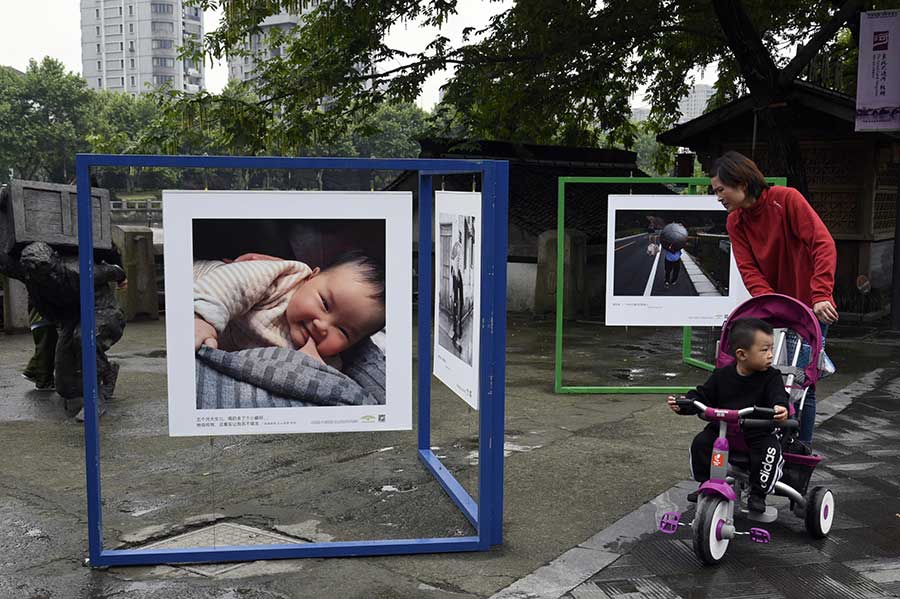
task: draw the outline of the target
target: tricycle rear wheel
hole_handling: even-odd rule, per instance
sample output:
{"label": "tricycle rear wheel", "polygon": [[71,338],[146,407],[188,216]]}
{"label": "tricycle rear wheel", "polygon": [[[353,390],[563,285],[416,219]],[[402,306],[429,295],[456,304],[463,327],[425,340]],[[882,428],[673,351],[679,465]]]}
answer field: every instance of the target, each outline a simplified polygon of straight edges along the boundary
{"label": "tricycle rear wheel", "polygon": [[834,497],[831,491],[823,487],[816,487],[809,492],[805,518],[805,526],[810,535],[816,538],[825,538],[828,534],[833,524],[835,512],[835,502]]}

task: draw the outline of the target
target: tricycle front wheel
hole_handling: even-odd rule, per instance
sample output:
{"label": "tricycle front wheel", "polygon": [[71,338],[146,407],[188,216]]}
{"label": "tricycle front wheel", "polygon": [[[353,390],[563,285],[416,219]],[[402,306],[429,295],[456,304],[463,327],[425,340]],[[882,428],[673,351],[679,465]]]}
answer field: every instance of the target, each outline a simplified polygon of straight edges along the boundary
{"label": "tricycle front wheel", "polygon": [[714,565],[719,563],[726,553],[730,540],[723,535],[729,524],[728,520],[730,513],[728,501],[721,497],[701,495],[697,507],[697,511],[693,526],[693,549],[699,559],[708,565]]}

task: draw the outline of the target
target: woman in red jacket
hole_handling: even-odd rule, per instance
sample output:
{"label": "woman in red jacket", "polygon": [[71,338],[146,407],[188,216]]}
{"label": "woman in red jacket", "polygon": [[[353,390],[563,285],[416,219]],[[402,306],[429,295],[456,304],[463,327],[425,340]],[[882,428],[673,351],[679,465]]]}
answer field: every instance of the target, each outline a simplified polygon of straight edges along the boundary
{"label": "woman in red jacket", "polygon": [[[833,298],[834,277],[836,268],[836,250],[834,241],[825,225],[801,193],[792,188],[768,185],[756,164],[740,153],[729,151],[716,160],[710,173],[714,193],[728,212],[727,228],[736,262],[747,290],[754,296],[769,293],[780,293],[800,300],[811,308],[821,323],[823,339],[829,326],[839,318]],[[815,386],[808,391],[801,416],[800,440],[810,444],[815,421]]]}

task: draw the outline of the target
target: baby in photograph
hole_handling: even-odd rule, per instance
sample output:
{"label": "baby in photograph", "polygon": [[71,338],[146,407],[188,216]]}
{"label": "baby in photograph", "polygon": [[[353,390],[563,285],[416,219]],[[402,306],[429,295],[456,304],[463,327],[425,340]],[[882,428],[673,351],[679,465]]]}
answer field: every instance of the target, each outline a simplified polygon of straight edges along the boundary
{"label": "baby in photograph", "polygon": [[298,261],[274,259],[247,260],[228,263],[220,261],[195,261],[193,266],[195,351],[202,345],[229,351],[272,346],[292,348],[331,365],[338,355],[383,328],[385,323],[385,279],[383,266],[362,252],[349,252],[338,257],[322,270]]}

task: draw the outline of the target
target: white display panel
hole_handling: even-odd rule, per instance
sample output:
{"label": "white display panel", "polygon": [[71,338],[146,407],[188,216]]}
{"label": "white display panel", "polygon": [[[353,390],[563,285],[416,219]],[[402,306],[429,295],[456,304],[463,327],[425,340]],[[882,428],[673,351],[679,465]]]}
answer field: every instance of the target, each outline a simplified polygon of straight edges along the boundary
{"label": "white display panel", "polygon": [[[165,266],[169,431],[172,436],[399,430],[411,430],[412,264],[412,198],[409,192],[288,192],[266,191],[167,191],[163,192],[165,242]],[[328,226],[328,238],[347,249],[367,240],[359,232],[370,230],[383,246],[384,282],[384,329],[371,337],[383,354],[383,403],[372,405],[308,405],[276,407],[209,408],[215,399],[198,396],[196,353],[194,345],[194,296],[193,263],[197,247],[193,235],[197,222],[205,219],[232,220],[229,231],[240,230],[244,220],[248,231],[257,231],[261,220],[276,224],[282,219],[291,223],[315,227],[321,222]],[[324,266],[315,263],[319,257],[278,256],[306,263],[312,268]],[[341,373],[341,360],[340,355],[327,359],[329,366]],[[354,223],[354,229],[341,236],[342,222]],[[237,256],[223,255],[216,258],[230,260]],[[222,235],[223,248],[229,239]]]}
{"label": "white display panel", "polygon": [[478,409],[478,373],[480,321],[481,241],[481,194],[460,192],[435,192],[435,233],[434,375],[473,408]]}
{"label": "white display panel", "polygon": [[[725,228],[727,212],[714,196],[634,195],[610,195],[608,207],[606,310],[605,324],[612,326],[719,326],[736,306],[749,297],[736,265]],[[662,231],[670,223],[682,224],[688,231],[687,245],[679,251],[667,252],[661,243]]]}

